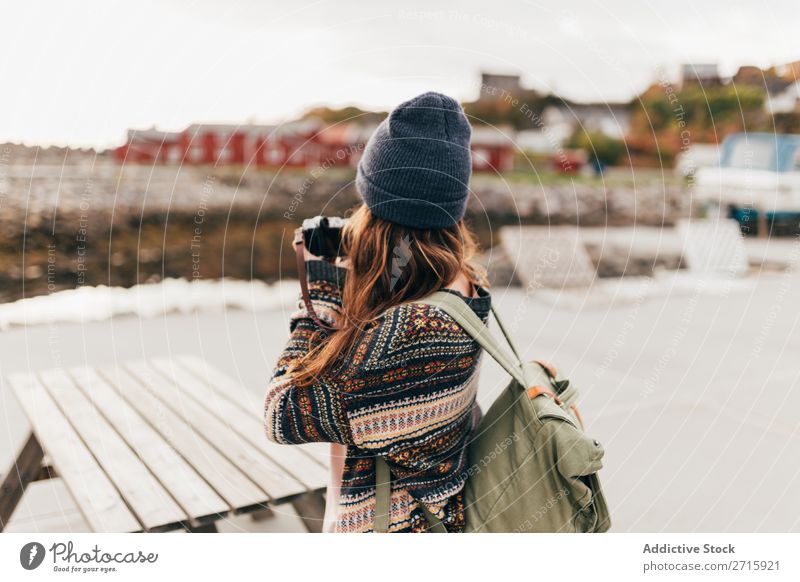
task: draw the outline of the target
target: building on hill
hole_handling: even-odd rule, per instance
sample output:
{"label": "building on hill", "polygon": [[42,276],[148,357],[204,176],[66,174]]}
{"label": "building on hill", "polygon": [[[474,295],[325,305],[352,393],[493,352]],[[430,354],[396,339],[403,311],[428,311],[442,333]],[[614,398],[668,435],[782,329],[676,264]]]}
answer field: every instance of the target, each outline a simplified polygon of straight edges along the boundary
{"label": "building on hill", "polygon": [[481,86],[479,98],[479,102],[487,102],[496,101],[502,99],[507,95],[518,95],[531,91],[522,87],[519,75],[509,75],[489,73],[482,73],[481,82]]}
{"label": "building on hill", "polygon": [[624,139],[629,130],[631,114],[627,104],[615,103],[574,103],[549,107],[545,109],[544,116],[545,124],[553,128],[564,128],[559,132],[568,136],[579,128],[588,133],[599,133],[615,139]]}
{"label": "building on hill", "polygon": [[783,77],[791,81],[795,81],[800,80],[800,61],[795,61],[788,63],[784,64],[777,67],[778,73]]}
{"label": "building on hill", "polygon": [[763,90],[769,95],[775,95],[780,93],[792,84],[792,80],[778,73],[775,68],[764,70],[756,66],[741,66],[731,80],[734,85],[739,86],[749,86],[759,88]]}
{"label": "building on hill", "polygon": [[683,64],[681,67],[681,73],[680,84],[682,88],[692,85],[698,85],[702,87],[708,87],[719,86],[723,84],[723,80],[719,73],[717,64]]}
{"label": "building on hill", "polygon": [[800,81],[796,81],[787,86],[781,91],[777,93],[768,95],[765,104],[766,111],[772,115],[781,114],[792,114],[790,113],[800,114]]}

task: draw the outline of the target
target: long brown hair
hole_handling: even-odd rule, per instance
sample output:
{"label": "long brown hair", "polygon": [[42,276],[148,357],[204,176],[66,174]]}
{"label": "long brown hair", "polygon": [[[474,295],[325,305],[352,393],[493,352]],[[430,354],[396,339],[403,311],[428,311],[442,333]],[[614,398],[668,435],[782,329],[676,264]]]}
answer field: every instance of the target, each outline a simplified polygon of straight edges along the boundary
{"label": "long brown hair", "polygon": [[389,308],[404,302],[422,298],[450,283],[463,273],[475,284],[487,285],[484,272],[472,263],[477,247],[476,238],[463,220],[450,227],[432,230],[413,229],[387,221],[372,214],[364,204],[351,215],[343,234],[343,245],[350,263],[343,290],[343,307],[345,316],[340,330],[332,333],[292,367],[293,381],[297,386],[307,386],[322,374],[330,370],[352,350],[360,333],[372,321]]}

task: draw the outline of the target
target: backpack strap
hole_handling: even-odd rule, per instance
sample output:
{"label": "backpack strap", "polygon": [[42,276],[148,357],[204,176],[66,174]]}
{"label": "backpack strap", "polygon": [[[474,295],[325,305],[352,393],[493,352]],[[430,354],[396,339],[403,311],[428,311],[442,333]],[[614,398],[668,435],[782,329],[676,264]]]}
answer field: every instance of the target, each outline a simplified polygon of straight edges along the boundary
{"label": "backpack strap", "polygon": [[[496,310],[492,305],[492,311],[500,329],[512,350],[512,355],[508,354],[500,345],[487,326],[463,299],[451,293],[440,291],[421,299],[410,302],[430,305],[440,308],[453,318],[463,329],[523,387],[527,386],[518,353],[506,329],[501,322]],[[388,533],[390,518],[391,473],[387,461],[379,454],[375,457],[376,471],[376,499],[373,529],[376,533]],[[445,526],[424,504],[420,503],[431,530],[437,533],[447,533]]]}
{"label": "backpack strap", "polygon": [[481,347],[522,386],[527,385],[518,353],[509,335],[501,322],[496,310],[492,306],[492,311],[500,329],[512,350],[512,354],[508,354],[500,345],[487,326],[463,299],[451,293],[440,291],[432,294],[427,297],[414,301],[414,303],[422,303],[440,308],[453,318]]}
{"label": "backpack strap", "polygon": [[[381,456],[375,456],[376,472],[376,496],[375,511],[373,529],[375,533],[387,533],[389,528],[390,516],[391,474],[389,466],[385,459]],[[442,521],[431,512],[423,503],[419,503],[428,522],[431,531],[435,533],[448,533]]]}
{"label": "backpack strap", "polygon": [[375,456],[376,483],[376,498],[373,530],[377,533],[388,533],[390,517],[390,499],[391,477],[390,469],[384,458],[380,456]]}

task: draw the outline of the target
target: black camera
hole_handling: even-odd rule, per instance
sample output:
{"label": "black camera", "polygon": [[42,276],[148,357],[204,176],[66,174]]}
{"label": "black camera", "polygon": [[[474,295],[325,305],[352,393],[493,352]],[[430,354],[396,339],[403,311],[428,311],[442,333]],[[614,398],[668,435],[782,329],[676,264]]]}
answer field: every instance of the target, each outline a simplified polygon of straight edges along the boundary
{"label": "black camera", "polygon": [[347,220],[340,217],[334,217],[316,216],[316,217],[304,220],[301,227],[304,245],[310,254],[325,259],[330,260],[346,256],[342,244],[342,233]]}

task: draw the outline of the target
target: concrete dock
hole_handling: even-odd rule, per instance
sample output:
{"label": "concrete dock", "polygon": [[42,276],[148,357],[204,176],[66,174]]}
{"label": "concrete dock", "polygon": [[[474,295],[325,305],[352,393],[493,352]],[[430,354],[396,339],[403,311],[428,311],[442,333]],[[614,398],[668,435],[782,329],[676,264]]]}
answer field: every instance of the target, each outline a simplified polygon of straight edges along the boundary
{"label": "concrete dock", "polygon": [[[581,389],[580,407],[590,435],[602,442],[607,452],[601,477],[613,514],[613,531],[678,531],[775,532],[800,531],[800,377],[799,277],[786,272],[748,277],[748,285],[725,287],[686,282],[658,293],[631,294],[623,301],[592,301],[573,301],[560,306],[545,295],[526,295],[522,289],[494,289],[494,297],[502,315],[529,357],[552,362]],[[255,311],[229,310],[218,313],[173,314],[146,319],[127,315],[95,323],[64,323],[8,329],[0,334],[3,373],[194,352],[240,380],[248,389],[249,405],[259,411],[266,380],[286,337],[288,311],[279,309]],[[87,527],[57,479],[37,484],[26,497],[9,529],[13,531],[82,531]],[[7,467],[29,428],[5,382],[0,390],[2,467]],[[301,524],[288,507],[284,513],[263,521],[235,517],[221,527],[230,531],[301,531]],[[487,359],[481,377],[480,401],[486,407],[507,381],[500,369]]]}

